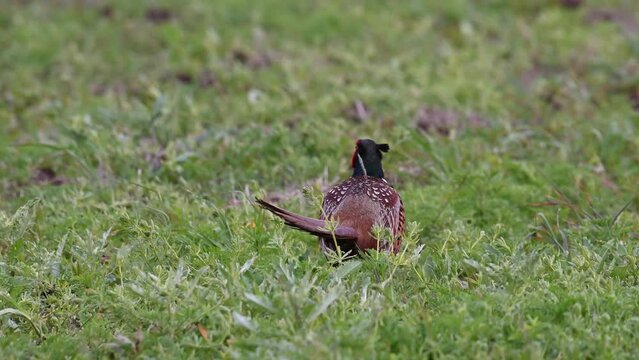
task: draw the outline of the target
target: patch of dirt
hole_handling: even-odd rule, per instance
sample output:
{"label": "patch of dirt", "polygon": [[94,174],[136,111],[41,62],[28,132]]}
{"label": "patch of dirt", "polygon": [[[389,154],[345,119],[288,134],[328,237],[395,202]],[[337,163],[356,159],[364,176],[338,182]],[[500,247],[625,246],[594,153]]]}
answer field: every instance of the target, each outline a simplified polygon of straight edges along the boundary
{"label": "patch of dirt", "polygon": [[422,107],[417,112],[414,118],[415,123],[417,128],[424,132],[431,134],[438,134],[444,136],[449,136],[453,130],[462,130],[466,128],[482,128],[490,126],[491,122],[483,116],[477,113],[470,113],[465,115],[454,111],[428,107]]}
{"label": "patch of dirt", "polygon": [[112,6],[110,5],[104,5],[98,10],[98,14],[102,17],[110,19],[112,19],[114,15],[114,10]]}
{"label": "patch of dirt", "polygon": [[565,8],[573,9],[577,9],[578,8],[583,4],[584,0],[559,0],[560,5],[561,5]]}
{"label": "patch of dirt", "polygon": [[459,115],[455,112],[427,107],[423,107],[417,111],[415,116],[416,126],[421,130],[427,133],[433,134],[435,133],[446,136],[450,134],[451,130],[456,129],[459,125]]}
{"label": "patch of dirt", "polygon": [[170,10],[166,8],[162,7],[151,7],[147,9],[145,14],[145,18],[151,22],[155,24],[159,24],[164,23],[172,19],[172,14]]}
{"label": "patch of dirt", "polygon": [[342,111],[343,115],[348,119],[356,123],[364,123],[370,118],[371,114],[370,108],[366,104],[360,100],[356,100],[349,106]]}
{"label": "patch of dirt", "polygon": [[295,129],[298,125],[299,123],[303,121],[303,115],[299,114],[294,114],[283,121],[287,128],[291,129]]}
{"label": "patch of dirt", "polygon": [[232,59],[237,62],[254,70],[266,68],[272,65],[273,60],[271,56],[265,52],[250,52],[240,49],[236,49],[232,51]]}
{"label": "patch of dirt", "polygon": [[220,84],[218,79],[212,71],[206,69],[199,72],[193,72],[184,70],[165,74],[160,78],[162,82],[170,83],[175,82],[186,85],[196,85],[201,88],[217,87]]}
{"label": "patch of dirt", "polygon": [[206,88],[218,85],[219,83],[218,79],[212,71],[208,70],[204,70],[199,73],[198,78],[198,85],[202,88]]}
{"label": "patch of dirt", "polygon": [[176,80],[184,84],[191,84],[193,81],[193,76],[191,73],[184,71],[182,71],[175,74],[175,76]]}
{"label": "patch of dirt", "polygon": [[100,83],[94,83],[96,84],[92,84],[90,89],[91,93],[95,96],[102,96],[106,93],[108,88],[106,84]]}
{"label": "patch of dirt", "polygon": [[528,90],[532,89],[535,84],[539,79],[551,77],[552,76],[561,73],[561,69],[559,67],[540,63],[537,61],[533,61],[533,65],[528,69],[523,71],[519,76],[519,81],[521,85],[524,89]]}
{"label": "patch of dirt", "polygon": [[633,11],[631,11],[619,8],[600,8],[598,9],[593,9],[586,14],[584,20],[586,24],[590,25],[602,22],[611,22],[617,25],[626,33],[630,35],[635,35],[639,30],[639,23]]}
{"label": "patch of dirt", "polygon": [[48,184],[49,185],[59,186],[68,183],[68,180],[64,177],[56,173],[52,168],[48,167],[38,167],[32,171],[32,175],[31,178],[34,183],[42,185]]}
{"label": "patch of dirt", "polygon": [[562,109],[563,107],[562,95],[558,89],[548,89],[541,95],[541,99],[547,104],[551,106],[553,110],[558,111]]}
{"label": "patch of dirt", "polygon": [[127,95],[127,88],[125,84],[121,82],[118,82],[113,84],[102,83],[98,83],[92,84],[90,89],[91,93],[95,96],[104,96],[108,94],[121,95]]}

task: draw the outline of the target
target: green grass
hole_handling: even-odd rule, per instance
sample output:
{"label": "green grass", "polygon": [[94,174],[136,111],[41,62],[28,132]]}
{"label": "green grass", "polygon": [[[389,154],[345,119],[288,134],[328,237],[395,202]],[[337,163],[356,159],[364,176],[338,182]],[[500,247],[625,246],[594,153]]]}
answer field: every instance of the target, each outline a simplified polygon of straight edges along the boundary
{"label": "green grass", "polygon": [[[575,10],[561,6],[559,1],[334,2],[240,1],[120,1],[109,6],[93,1],[6,1],[0,16],[0,248],[0,348],[4,358],[119,357],[166,358],[638,358],[639,327],[639,113],[639,7],[635,1],[588,0]],[[385,161],[386,172],[403,196],[410,232],[399,256],[375,254],[334,267],[328,264],[314,238],[289,229],[250,203],[255,195],[277,194],[282,205],[306,215],[319,211],[302,193],[302,188],[322,189],[347,177],[354,138],[367,137],[392,144]],[[451,113],[458,120],[424,132],[433,116],[416,116],[423,107]],[[367,119],[351,119],[353,102],[361,101],[371,114]],[[155,21],[146,14],[154,7]]]}

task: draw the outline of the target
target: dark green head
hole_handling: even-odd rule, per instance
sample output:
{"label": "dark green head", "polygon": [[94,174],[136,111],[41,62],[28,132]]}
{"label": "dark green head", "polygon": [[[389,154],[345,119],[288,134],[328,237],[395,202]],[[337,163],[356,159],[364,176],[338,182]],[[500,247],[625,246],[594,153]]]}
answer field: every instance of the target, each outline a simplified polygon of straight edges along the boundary
{"label": "dark green head", "polygon": [[369,176],[383,178],[384,176],[382,165],[383,152],[389,152],[389,144],[378,144],[374,141],[370,139],[360,139],[356,141],[355,150],[352,157],[351,165],[353,169],[353,176],[358,176],[367,175]]}

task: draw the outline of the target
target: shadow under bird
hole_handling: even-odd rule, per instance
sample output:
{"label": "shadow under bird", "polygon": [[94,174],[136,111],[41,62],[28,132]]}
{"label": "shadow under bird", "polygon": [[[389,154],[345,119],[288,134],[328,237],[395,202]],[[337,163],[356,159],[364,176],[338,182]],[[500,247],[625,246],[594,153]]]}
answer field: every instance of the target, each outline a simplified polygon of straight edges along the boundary
{"label": "shadow under bird", "polygon": [[[379,144],[369,139],[359,139],[356,143],[351,162],[352,176],[340,184],[333,187],[325,194],[319,218],[306,217],[281,208],[260,199],[255,199],[259,205],[284,220],[285,224],[299,230],[318,236],[322,251],[326,254],[337,251],[336,244],[344,254],[348,252],[351,256],[368,249],[375,249],[398,252],[404,232],[405,216],[404,208],[399,193],[385,180],[382,165],[383,154],[389,151],[389,144]],[[392,239],[377,239],[373,233],[374,226],[388,229]],[[336,222],[336,226],[332,229],[326,218]]]}

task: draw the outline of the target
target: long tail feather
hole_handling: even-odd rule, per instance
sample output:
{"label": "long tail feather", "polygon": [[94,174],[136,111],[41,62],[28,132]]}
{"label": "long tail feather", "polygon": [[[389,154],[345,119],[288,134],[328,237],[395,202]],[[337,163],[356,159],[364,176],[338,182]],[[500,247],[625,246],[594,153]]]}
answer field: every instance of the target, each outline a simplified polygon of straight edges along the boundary
{"label": "long tail feather", "polygon": [[255,198],[258,205],[276,215],[284,220],[285,224],[294,228],[300,230],[313,234],[313,235],[325,237],[327,236],[331,237],[334,235],[336,239],[343,240],[357,240],[357,233],[353,228],[346,226],[338,225],[333,232],[327,229],[326,228],[326,221],[307,217],[293,213],[287,210],[280,208],[261,199]]}

